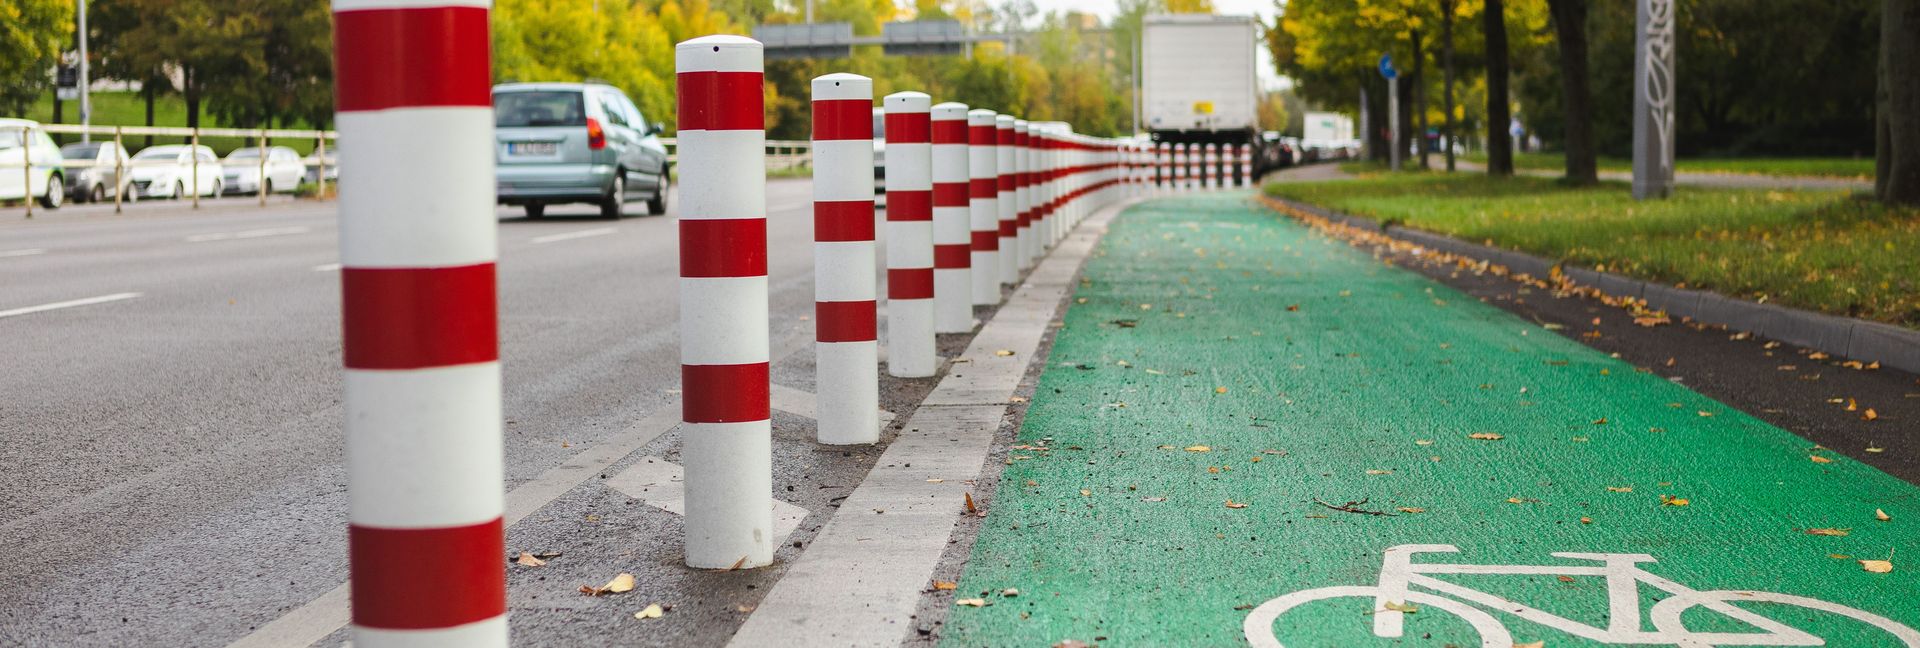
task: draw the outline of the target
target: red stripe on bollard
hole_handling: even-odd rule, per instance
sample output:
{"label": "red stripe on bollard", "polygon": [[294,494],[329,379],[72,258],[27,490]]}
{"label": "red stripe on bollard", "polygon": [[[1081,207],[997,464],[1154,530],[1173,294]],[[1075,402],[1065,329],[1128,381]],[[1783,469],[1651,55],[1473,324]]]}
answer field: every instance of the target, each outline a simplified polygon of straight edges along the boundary
{"label": "red stripe on bollard", "polygon": [[993,178],[972,178],[969,183],[969,198],[997,198],[997,179]]}
{"label": "red stripe on bollard", "polygon": [[969,207],[970,185],[966,182],[939,182],[934,184],[933,191],[933,207]]}
{"label": "red stripe on bollard", "polygon": [[815,241],[822,242],[875,241],[875,202],[871,200],[859,201],[814,202],[814,219]]}
{"label": "red stripe on bollard", "polygon": [[923,112],[916,116],[909,114],[889,114],[885,116],[886,124],[886,141],[890,144],[898,143],[913,144],[930,144],[932,140],[930,122]]}
{"label": "red stripe on bollard", "polygon": [[446,106],[490,106],[492,85],[489,50],[488,9],[477,7],[424,7],[340,11],[335,14],[336,104],[338,111],[361,111],[403,107]]}
{"label": "red stripe on bollard", "polygon": [[968,143],[968,128],[964,120],[947,120],[943,121],[932,121],[931,126],[931,143],[940,144],[948,143],[959,144]]}
{"label": "red stripe on bollard", "polygon": [[841,100],[815,100],[812,104],[812,139],[817,141],[824,140],[873,140],[871,113],[871,100]]}
{"label": "red stripe on bollard", "polygon": [[933,268],[894,269],[890,268],[887,272],[888,280],[888,299],[931,299],[933,295]]}
{"label": "red stripe on bollard", "polygon": [[498,357],[497,306],[494,263],[438,268],[342,269],[343,356],[346,368],[380,370],[413,369],[497,361]]}
{"label": "red stripe on bollard", "polygon": [[877,310],[876,301],[816,302],[816,341],[821,342],[861,342],[872,341],[877,338]]}
{"label": "red stripe on bollard", "polygon": [[966,244],[949,244],[945,245],[935,245],[935,269],[964,269],[970,267],[970,246]]}
{"label": "red stripe on bollard", "polygon": [[505,613],[505,573],[502,564],[505,548],[502,520],[498,518],[481,524],[454,527],[402,529],[349,525],[349,558],[354,570],[350,583],[353,625],[390,630],[417,630],[452,627],[499,616]]}
{"label": "red stripe on bollard", "polygon": [[891,222],[912,221],[932,221],[933,190],[893,190],[887,194],[887,220]]}
{"label": "red stripe on bollard", "polygon": [[769,364],[764,362],[732,365],[682,365],[683,421],[689,423],[730,423],[768,420],[770,416],[770,387]]}
{"label": "red stripe on bollard", "polygon": [[993,231],[975,231],[971,232],[971,238],[970,249],[974,251],[998,251],[998,237],[997,230]]}
{"label": "red stripe on bollard", "polygon": [[[694,278],[766,276],[767,258],[764,243],[766,235],[766,220],[755,218],[751,219],[682,219],[679,224],[681,277]],[[712,254],[712,250],[728,250],[731,254]]]}
{"label": "red stripe on bollard", "polygon": [[681,72],[677,74],[678,130],[764,130],[764,75],[760,72],[709,72]]}

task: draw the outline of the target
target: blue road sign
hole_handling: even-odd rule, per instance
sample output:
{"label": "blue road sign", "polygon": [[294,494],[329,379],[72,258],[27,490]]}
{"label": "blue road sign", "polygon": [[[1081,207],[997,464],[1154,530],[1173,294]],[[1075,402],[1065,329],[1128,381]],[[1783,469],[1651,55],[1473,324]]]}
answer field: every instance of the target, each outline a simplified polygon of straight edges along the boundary
{"label": "blue road sign", "polygon": [[1397,71],[1393,66],[1390,54],[1384,53],[1380,57],[1378,66],[1380,72],[1384,78],[1391,80],[1397,77]]}

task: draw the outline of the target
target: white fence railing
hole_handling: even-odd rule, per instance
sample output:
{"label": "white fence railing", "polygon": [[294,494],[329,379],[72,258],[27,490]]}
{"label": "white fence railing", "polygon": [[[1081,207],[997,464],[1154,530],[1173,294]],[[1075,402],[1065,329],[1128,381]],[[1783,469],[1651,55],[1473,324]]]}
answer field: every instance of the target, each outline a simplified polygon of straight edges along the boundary
{"label": "white fence railing", "polygon": [[[113,173],[115,211],[120,212],[133,190],[130,174],[133,169],[172,166],[179,162],[167,160],[134,160],[126,144],[127,138],[155,136],[182,139],[186,144],[199,146],[204,138],[239,138],[263,150],[293,142],[314,142],[311,152],[301,158],[303,180],[310,177],[316,181],[319,195],[325,196],[328,181],[337,177],[338,132],[328,130],[210,128],[44,124],[36,128],[51,134],[85,134],[102,141],[111,140],[127,153],[127,158],[117,158],[111,163],[82,160],[63,160],[58,164],[69,171],[90,170],[96,173]],[[768,140],[765,144],[766,168],[770,171],[798,171],[812,165],[812,142],[805,140]],[[0,165],[0,173],[8,173],[10,169],[19,169],[23,176],[23,198],[29,219],[33,211],[32,177],[35,164],[17,161]],[[195,208],[200,204],[201,171],[199,156],[195,155],[187,166],[185,182],[192,182],[192,189],[186,190]],[[666,147],[670,164],[678,162],[676,138],[663,137],[658,140]],[[268,155],[260,155],[256,178],[267,178]],[[260,204],[265,206],[268,191],[258,190]],[[24,142],[31,136],[29,128],[22,128],[21,138]],[[221,170],[208,170],[208,174],[219,174]],[[258,188],[265,184],[263,180],[256,180]],[[70,181],[76,174],[67,173]]]}

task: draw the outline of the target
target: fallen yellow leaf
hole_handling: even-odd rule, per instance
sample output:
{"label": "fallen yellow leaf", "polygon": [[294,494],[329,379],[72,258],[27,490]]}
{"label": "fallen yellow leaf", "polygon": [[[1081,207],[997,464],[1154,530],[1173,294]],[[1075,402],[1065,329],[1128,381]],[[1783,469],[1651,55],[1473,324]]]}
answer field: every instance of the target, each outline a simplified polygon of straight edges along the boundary
{"label": "fallen yellow leaf", "polygon": [[1582,524],[1592,524],[1592,518],[1584,516],[1579,519]]}
{"label": "fallen yellow leaf", "polygon": [[1871,408],[1865,410],[1862,416],[1863,420],[1870,421],[1876,420],[1878,417],[1877,412]]}
{"label": "fallen yellow leaf", "polygon": [[1671,506],[1678,507],[1687,506],[1691,501],[1687,499],[1663,494],[1660,497],[1661,504],[1664,506]]}
{"label": "fallen yellow leaf", "polygon": [[1425,439],[1420,439],[1415,441],[1416,445],[1423,446],[1429,446],[1435,443],[1431,440]]}
{"label": "fallen yellow leaf", "polygon": [[1880,509],[1875,509],[1875,519],[1881,521],[1889,521],[1893,518]]}
{"label": "fallen yellow leaf", "polygon": [[1087,489],[1081,489],[1080,492],[1081,496],[1086,497],[1091,496],[1091,491]]}
{"label": "fallen yellow leaf", "polygon": [[1426,512],[1426,509],[1419,507],[1399,507],[1397,510],[1404,513],[1415,514]]}
{"label": "fallen yellow leaf", "polygon": [[991,603],[983,598],[970,598],[968,599],[959,599],[955,601],[956,605],[968,606],[977,608],[991,605]]}
{"label": "fallen yellow leaf", "polygon": [[1498,440],[1505,439],[1503,435],[1497,433],[1485,432],[1479,432],[1468,435],[1470,439],[1485,440]]}
{"label": "fallen yellow leaf", "polygon": [[1017,597],[1020,593],[1018,589],[1014,588],[1006,588],[1000,593],[1004,597]]}
{"label": "fallen yellow leaf", "polygon": [[1002,357],[1015,355],[1015,351],[1002,349],[1003,350],[997,350],[994,352],[996,356],[1002,356]]}
{"label": "fallen yellow leaf", "polygon": [[1218,394],[1225,394],[1229,392],[1228,388],[1224,386],[1218,386],[1214,391]]}
{"label": "fallen yellow leaf", "polygon": [[1811,455],[1808,457],[1811,462],[1823,464],[1831,463],[1832,459],[1816,455]]}
{"label": "fallen yellow leaf", "polygon": [[1387,601],[1384,605],[1387,610],[1411,614],[1419,612],[1419,607],[1415,605],[1391,601]]}
{"label": "fallen yellow leaf", "polygon": [[935,580],[932,587],[936,590],[953,590],[957,589],[957,583],[952,581],[945,581]]}
{"label": "fallen yellow leaf", "polygon": [[515,562],[520,565],[531,567],[537,567],[545,565],[546,561],[535,556],[531,553],[522,551],[519,555]]}
{"label": "fallen yellow leaf", "polygon": [[1390,474],[1393,472],[1390,470],[1375,469],[1371,469],[1366,471],[1367,474],[1372,475],[1383,475]]}
{"label": "fallen yellow leaf", "polygon": [[1183,449],[1189,452],[1207,452],[1212,449],[1206,445],[1195,445],[1193,446],[1189,446]]}
{"label": "fallen yellow leaf", "polygon": [[1633,491],[1633,487],[1619,487],[1609,486],[1605,488],[1610,492],[1621,493],[1629,493]]}
{"label": "fallen yellow leaf", "polygon": [[1242,509],[1248,506],[1246,503],[1239,503],[1229,499],[1225,503],[1225,507],[1232,509]]}
{"label": "fallen yellow leaf", "polygon": [[1893,569],[1892,563],[1888,560],[1858,560],[1864,570],[1871,573],[1890,573]]}
{"label": "fallen yellow leaf", "polygon": [[658,604],[651,604],[644,609],[634,614],[635,619],[652,619],[662,617],[664,613],[664,609]]}
{"label": "fallen yellow leaf", "polygon": [[1829,536],[1838,537],[1843,537],[1848,535],[1849,529],[1831,528],[1810,528],[1805,532],[1811,535]]}
{"label": "fallen yellow leaf", "polygon": [[1536,642],[1524,643],[1516,643],[1513,648],[1545,648],[1545,641],[1534,641]]}

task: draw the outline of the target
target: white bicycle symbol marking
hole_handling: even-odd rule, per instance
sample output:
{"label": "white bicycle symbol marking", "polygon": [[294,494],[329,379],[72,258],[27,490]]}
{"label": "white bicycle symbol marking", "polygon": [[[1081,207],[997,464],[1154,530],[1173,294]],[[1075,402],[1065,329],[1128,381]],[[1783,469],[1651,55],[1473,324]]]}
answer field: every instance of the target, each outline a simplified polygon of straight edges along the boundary
{"label": "white bicycle symbol marking", "polygon": [[[1458,553],[1454,545],[1400,545],[1386,549],[1377,585],[1336,586],[1297,591],[1269,601],[1251,611],[1242,625],[1246,637],[1255,648],[1283,648],[1274,631],[1274,624],[1284,612],[1306,603],[1328,598],[1355,597],[1374,598],[1373,631],[1378,638],[1401,638],[1405,612],[1389,609],[1388,602],[1448,612],[1470,624],[1479,635],[1482,648],[1511,648],[1515,644],[1508,629],[1487,610],[1500,611],[1586,639],[1607,644],[1668,645],[1684,648],[1713,648],[1717,646],[1824,646],[1826,640],[1732,605],[1730,601],[1786,604],[1840,615],[1880,628],[1901,641],[1908,648],[1920,648],[1920,632],[1887,618],[1850,607],[1796,595],[1742,590],[1697,590],[1643,570],[1637,565],[1657,561],[1647,554],[1553,553],[1553,557],[1600,562],[1596,565],[1489,565],[1414,563],[1411,556],[1418,553]],[[1609,610],[1607,627],[1589,626],[1512,600],[1432,577],[1441,574],[1604,576]],[[1759,632],[1691,632],[1682,625],[1681,614],[1697,606],[1752,626]],[[1672,595],[1652,606],[1649,616],[1655,631],[1643,631],[1639,587],[1643,583]],[[1435,593],[1413,591],[1413,585]]]}

